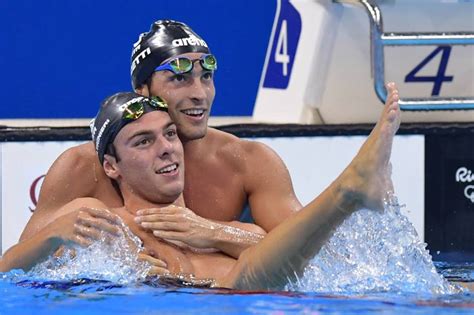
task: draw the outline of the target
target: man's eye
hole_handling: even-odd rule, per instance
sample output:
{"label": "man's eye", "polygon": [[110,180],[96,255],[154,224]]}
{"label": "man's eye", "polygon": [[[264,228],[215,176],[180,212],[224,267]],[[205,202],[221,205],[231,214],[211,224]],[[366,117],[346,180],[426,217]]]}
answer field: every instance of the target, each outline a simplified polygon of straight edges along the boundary
{"label": "man's eye", "polygon": [[173,80],[180,82],[184,81],[185,80],[185,76],[181,74],[177,74],[173,76]]}
{"label": "man's eye", "polygon": [[176,130],[172,129],[171,129],[167,131],[166,134],[168,137],[173,137],[177,135],[177,134]]}
{"label": "man's eye", "polygon": [[211,80],[213,77],[213,72],[207,72],[205,73],[204,73],[202,77],[203,77],[203,79],[207,80]]}
{"label": "man's eye", "polygon": [[145,139],[142,139],[136,142],[135,145],[138,146],[146,145],[150,143],[151,141],[151,140],[147,138],[143,138]]}

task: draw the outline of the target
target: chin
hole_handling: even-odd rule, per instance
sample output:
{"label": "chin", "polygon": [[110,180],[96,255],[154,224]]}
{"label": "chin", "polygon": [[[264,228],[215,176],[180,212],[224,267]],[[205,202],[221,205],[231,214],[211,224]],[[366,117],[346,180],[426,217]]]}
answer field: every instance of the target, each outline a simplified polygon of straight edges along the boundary
{"label": "chin", "polygon": [[180,137],[189,140],[195,140],[203,138],[206,135],[207,131],[207,125],[203,126],[205,127],[195,128],[189,128],[181,131],[180,133]]}
{"label": "chin", "polygon": [[181,185],[180,185],[176,187],[170,187],[163,192],[162,195],[167,199],[166,203],[167,202],[171,203],[177,200],[183,191],[184,187]]}

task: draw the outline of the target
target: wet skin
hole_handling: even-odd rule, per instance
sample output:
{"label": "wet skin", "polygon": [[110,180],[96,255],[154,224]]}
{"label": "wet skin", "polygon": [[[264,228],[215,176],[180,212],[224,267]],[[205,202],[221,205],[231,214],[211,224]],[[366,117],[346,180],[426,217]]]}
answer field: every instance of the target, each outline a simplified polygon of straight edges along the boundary
{"label": "wet skin", "polygon": [[[388,190],[392,189],[389,167],[393,139],[400,123],[400,110],[398,104],[398,92],[393,84],[388,84],[389,96],[379,121],[355,157],[337,179],[309,204],[272,230],[261,242],[243,251],[238,260],[226,258],[222,253],[194,254],[189,250],[177,248],[149,236],[153,234],[140,226],[134,225],[134,215],[138,209],[144,208],[169,206],[168,202],[175,196],[174,204],[178,206],[183,202],[179,191],[183,186],[181,168],[168,168],[172,164],[181,164],[182,149],[172,132],[168,132],[172,125],[169,120],[161,121],[167,115],[162,112],[152,112],[124,127],[114,143],[118,154],[127,154],[127,158],[119,161],[107,155],[104,167],[106,174],[118,182],[124,198],[124,207],[115,210],[144,241],[145,245],[150,252],[160,252],[164,254],[161,258],[167,261],[168,271],[184,273],[194,272],[198,278],[209,277],[215,280],[216,286],[240,289],[280,289],[292,278],[303,273],[305,267],[332,234],[335,228],[354,212],[363,209],[381,210]],[[138,130],[139,134],[148,134],[149,138],[129,141]],[[89,198],[89,207],[99,207],[102,203],[98,200]],[[161,199],[157,199],[155,192],[158,186],[162,187]],[[139,181],[132,170],[138,172],[141,176]],[[72,206],[68,211],[75,211]]]}
{"label": "wet skin", "polygon": [[[226,237],[229,241],[221,247],[223,251],[237,258],[243,250],[259,241],[264,230],[268,232],[302,206],[295,196],[289,174],[284,164],[278,156],[264,144],[242,140],[229,134],[206,126],[215,92],[212,73],[203,70],[197,61],[191,74],[177,76],[168,71],[155,72],[152,79],[151,94],[158,94],[168,102],[170,115],[177,125],[180,138],[184,146],[184,158],[186,166],[184,193],[185,205],[200,217],[218,221],[253,233],[251,237],[240,238],[238,232]],[[114,208],[123,206],[123,201],[120,195],[113,187],[110,180],[105,174],[97,157],[92,142],[68,149],[52,165],[43,183],[36,211],[28,223],[20,239],[26,240],[50,223],[58,209],[77,198],[93,197],[101,200],[107,207]],[[244,205],[249,202],[256,225],[252,226],[244,226],[235,221],[240,218]],[[139,92],[146,96],[151,93],[145,85]],[[185,54],[193,59],[198,58],[201,54]],[[197,230],[195,234],[204,234],[205,230]],[[181,240],[186,239],[186,235],[182,235]],[[162,237],[168,237],[163,233]]]}
{"label": "wet skin", "polygon": [[166,207],[171,205],[180,206],[184,204],[182,196],[185,172],[183,155],[183,148],[177,134],[176,126],[171,120],[168,114],[160,111],[144,114],[139,120],[130,123],[121,130],[114,141],[114,145],[119,159],[109,155],[105,156],[104,168],[107,176],[117,181],[124,199],[125,208],[113,209],[143,242],[147,252],[167,262],[167,270],[173,274],[193,274],[199,278],[221,278],[228,274],[236,260],[220,252],[208,253],[199,253],[189,248],[182,248],[161,240],[152,234],[151,230],[144,228],[135,221],[136,212],[141,209]]}

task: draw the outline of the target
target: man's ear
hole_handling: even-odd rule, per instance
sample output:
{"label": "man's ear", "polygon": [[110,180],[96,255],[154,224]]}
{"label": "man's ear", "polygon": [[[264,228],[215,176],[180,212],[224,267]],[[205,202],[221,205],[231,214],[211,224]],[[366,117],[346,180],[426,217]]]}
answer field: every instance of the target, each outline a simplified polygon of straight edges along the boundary
{"label": "man's ear", "polygon": [[134,92],[143,96],[148,97],[150,96],[150,92],[147,85],[145,84],[143,84],[139,87],[134,89]]}
{"label": "man's ear", "polygon": [[111,155],[105,154],[104,157],[103,167],[106,174],[106,175],[112,179],[117,180],[120,175],[120,171],[116,161],[115,157]]}

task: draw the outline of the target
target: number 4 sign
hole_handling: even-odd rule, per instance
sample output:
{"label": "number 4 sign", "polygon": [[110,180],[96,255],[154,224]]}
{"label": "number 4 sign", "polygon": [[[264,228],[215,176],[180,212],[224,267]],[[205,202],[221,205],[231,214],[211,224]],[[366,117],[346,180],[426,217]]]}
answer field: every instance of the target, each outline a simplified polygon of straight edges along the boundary
{"label": "number 4 sign", "polygon": [[[451,46],[439,46],[418,65],[411,71],[407,74],[405,78],[405,82],[433,82],[433,88],[431,96],[439,96],[440,92],[443,82],[449,82],[453,81],[453,76],[446,76],[445,74],[451,50]],[[416,74],[432,60],[438,53],[442,53],[441,59],[438,70],[437,74],[434,76],[416,76]]]}
{"label": "number 4 sign", "polygon": [[287,89],[295,56],[301,31],[301,18],[299,13],[289,1],[290,0],[282,0],[277,22],[274,34],[270,57],[267,65],[263,87],[272,88]]}

